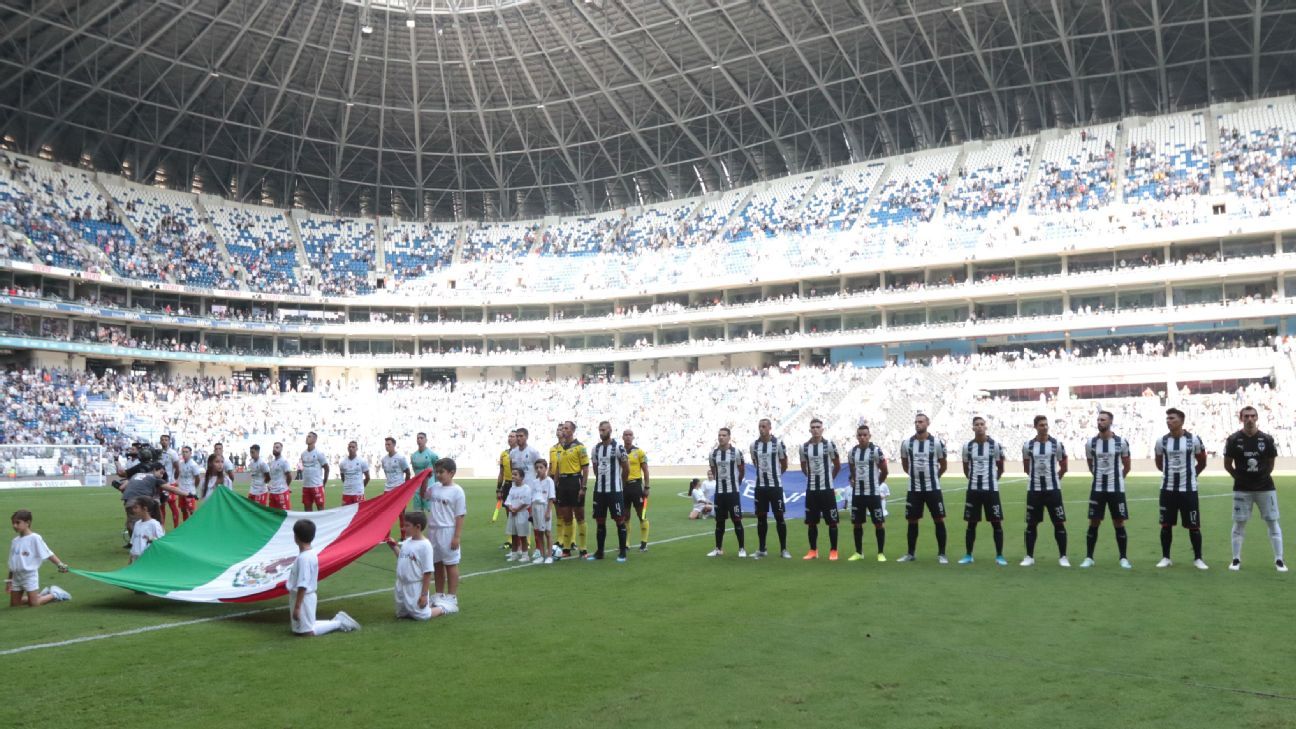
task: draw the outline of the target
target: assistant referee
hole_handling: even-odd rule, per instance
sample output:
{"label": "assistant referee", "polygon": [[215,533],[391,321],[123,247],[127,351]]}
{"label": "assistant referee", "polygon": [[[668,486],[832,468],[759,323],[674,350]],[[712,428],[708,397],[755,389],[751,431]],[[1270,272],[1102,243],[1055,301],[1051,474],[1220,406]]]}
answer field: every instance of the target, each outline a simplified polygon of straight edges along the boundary
{"label": "assistant referee", "polygon": [[575,423],[567,420],[559,428],[559,441],[550,449],[550,457],[556,485],[555,498],[559,523],[558,543],[563,547],[562,557],[570,557],[577,548],[573,532],[573,516],[576,522],[575,529],[579,535],[579,556],[587,556],[583,496],[589,472],[589,459],[586,447],[574,438]]}

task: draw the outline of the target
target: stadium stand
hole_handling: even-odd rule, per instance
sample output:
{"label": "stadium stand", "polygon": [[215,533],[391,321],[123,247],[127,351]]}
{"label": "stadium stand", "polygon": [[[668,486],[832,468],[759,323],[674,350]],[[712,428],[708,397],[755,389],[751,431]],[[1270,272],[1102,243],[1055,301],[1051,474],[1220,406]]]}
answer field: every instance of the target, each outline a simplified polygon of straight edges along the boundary
{"label": "stadium stand", "polygon": [[302,293],[306,291],[298,280],[297,246],[287,219],[282,211],[256,206],[239,206],[222,202],[205,205],[210,214],[214,226],[225,242],[227,250],[242,271],[244,281],[249,290],[271,293]]}
{"label": "stadium stand", "polygon": [[374,264],[375,231],[373,221],[351,218],[337,218],[309,215],[299,223],[303,247],[310,262],[319,276],[317,288],[324,295],[366,294],[373,290],[367,277]]}
{"label": "stadium stand", "polygon": [[425,277],[451,262],[457,242],[457,230],[455,226],[395,221],[388,221],[383,224],[385,266],[398,282]]}

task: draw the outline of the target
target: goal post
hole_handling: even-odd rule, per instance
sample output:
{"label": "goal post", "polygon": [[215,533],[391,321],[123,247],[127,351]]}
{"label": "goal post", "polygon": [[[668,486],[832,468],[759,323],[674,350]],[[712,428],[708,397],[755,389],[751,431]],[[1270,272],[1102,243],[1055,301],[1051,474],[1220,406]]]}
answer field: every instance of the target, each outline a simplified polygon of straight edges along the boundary
{"label": "goal post", "polygon": [[105,473],[106,459],[104,447],[99,445],[0,444],[0,490],[24,488],[96,487],[106,485]]}

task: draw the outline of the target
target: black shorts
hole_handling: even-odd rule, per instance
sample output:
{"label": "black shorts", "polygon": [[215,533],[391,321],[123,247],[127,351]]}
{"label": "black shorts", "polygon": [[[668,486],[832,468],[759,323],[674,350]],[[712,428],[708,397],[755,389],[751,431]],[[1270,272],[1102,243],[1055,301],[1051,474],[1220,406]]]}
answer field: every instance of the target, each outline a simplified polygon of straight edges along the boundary
{"label": "black shorts", "polygon": [[816,490],[806,492],[805,511],[805,523],[809,525],[815,525],[822,519],[830,526],[838,525],[839,517],[837,505],[836,494],[835,490]]}
{"label": "black shorts", "polygon": [[740,494],[736,492],[728,492],[726,493],[717,493],[714,497],[715,511],[717,518],[723,518],[727,517],[736,520],[741,519],[743,515],[742,512]]}
{"label": "black shorts", "polygon": [[595,492],[593,503],[593,515],[595,519],[601,519],[609,515],[617,521],[625,515],[625,502],[623,493],[617,492]]}
{"label": "black shorts", "polygon": [[1003,511],[1001,503],[1000,492],[993,490],[969,489],[966,493],[964,520],[973,523],[978,522],[984,517],[988,522],[1003,522]]}
{"label": "black shorts", "polygon": [[1030,525],[1037,524],[1043,520],[1046,514],[1054,526],[1065,523],[1066,517],[1061,490],[1054,489],[1046,491],[1027,491],[1026,515],[1026,523]]}
{"label": "black shorts", "polygon": [[755,515],[759,518],[763,517],[772,511],[776,519],[781,519],[785,511],[784,493],[782,487],[765,486],[754,488]]}
{"label": "black shorts", "polygon": [[628,480],[623,491],[623,497],[628,513],[630,508],[637,505],[641,509],[644,496],[643,483],[642,479],[635,479],[633,480]]}
{"label": "black shorts", "polygon": [[1159,507],[1159,521],[1162,526],[1174,526],[1178,524],[1181,517],[1183,527],[1190,529],[1200,529],[1199,497],[1197,492],[1181,492],[1164,490],[1160,492]]}
{"label": "black shorts", "polygon": [[866,519],[870,519],[874,525],[879,525],[885,522],[882,497],[878,495],[857,495],[852,497],[851,504],[851,523],[857,525],[863,525]]}
{"label": "black shorts", "polygon": [[555,505],[565,507],[575,507],[581,504],[581,500],[579,495],[580,487],[580,476],[561,476],[558,481],[555,488]]}
{"label": "black shorts", "polygon": [[917,520],[922,518],[925,508],[933,518],[944,518],[946,514],[942,491],[937,490],[929,491],[909,491],[906,495],[905,518],[909,520]]}
{"label": "black shorts", "polygon": [[1089,498],[1088,519],[1102,521],[1109,510],[1112,520],[1123,521],[1129,519],[1126,494],[1122,492],[1108,492],[1093,490]]}

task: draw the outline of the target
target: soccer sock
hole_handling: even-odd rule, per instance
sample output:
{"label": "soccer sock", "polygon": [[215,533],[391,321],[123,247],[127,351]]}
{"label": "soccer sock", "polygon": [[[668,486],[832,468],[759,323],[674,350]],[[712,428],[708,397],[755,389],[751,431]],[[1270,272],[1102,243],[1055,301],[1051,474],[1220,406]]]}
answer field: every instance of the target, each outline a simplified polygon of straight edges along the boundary
{"label": "soccer sock", "polygon": [[1235,521],[1231,533],[1232,556],[1234,560],[1240,560],[1243,546],[1246,526],[1246,522],[1241,522]]}
{"label": "soccer sock", "polygon": [[947,529],[943,520],[937,520],[935,524],[935,534],[938,547],[938,554],[943,556],[946,552],[947,536]]}
{"label": "soccer sock", "polygon": [[776,529],[780,544],[780,550],[787,550],[787,530],[786,523],[780,519],[776,523]]}
{"label": "soccer sock", "polygon": [[915,522],[908,523],[907,538],[908,554],[912,556],[915,553],[919,530],[918,524]]}
{"label": "soccer sock", "polygon": [[596,533],[597,553],[601,554],[604,552],[607,529],[605,522],[600,521],[596,525]]}
{"label": "soccer sock", "polygon": [[1037,535],[1035,524],[1029,524],[1025,532],[1025,541],[1026,553],[1028,557],[1033,557]]}
{"label": "soccer sock", "polygon": [[760,551],[766,551],[768,527],[767,519],[762,517],[757,520],[757,532]]}
{"label": "soccer sock", "polygon": [[723,543],[725,531],[725,523],[723,518],[717,516],[716,520],[715,531],[715,543],[717,551],[723,549]]}
{"label": "soccer sock", "polygon": [[996,556],[1002,556],[1004,543],[1004,532],[1001,524],[997,522],[992,523],[993,532],[993,536],[996,552]]}
{"label": "soccer sock", "polygon": [[968,555],[972,554],[976,538],[977,524],[976,522],[968,522],[965,537],[965,550]]}
{"label": "soccer sock", "polygon": [[862,546],[863,540],[863,525],[858,524],[853,526],[853,535],[856,553],[862,554],[863,550]]}
{"label": "soccer sock", "polygon": [[628,525],[624,522],[617,522],[617,529],[619,545],[619,549],[622,551],[626,550],[628,538]]}
{"label": "soccer sock", "polygon": [[649,539],[650,522],[645,519],[641,519],[640,524],[640,534],[641,542],[646,543]]}
{"label": "soccer sock", "polygon": [[1055,527],[1055,538],[1059,551],[1059,557],[1065,557],[1067,553],[1068,535],[1065,527],[1058,526],[1060,527]]}
{"label": "soccer sock", "polygon": [[1098,527],[1091,525],[1087,528],[1086,537],[1086,557],[1092,560],[1098,538]]}
{"label": "soccer sock", "polygon": [[579,547],[581,551],[585,551],[587,548],[587,529],[585,521],[577,521],[577,528],[579,540]]}
{"label": "soccer sock", "polygon": [[741,521],[734,521],[734,530],[738,545],[740,550],[745,549],[745,530]]}
{"label": "soccer sock", "polygon": [[1189,529],[1190,542],[1194,553],[1194,557],[1197,561],[1202,559],[1202,537],[1199,529]]}
{"label": "soccer sock", "polygon": [[886,531],[885,528],[875,528],[878,554],[883,554],[885,550]]}
{"label": "soccer sock", "polygon": [[1266,521],[1267,526],[1275,560],[1283,560],[1283,537],[1281,527],[1278,521]]}
{"label": "soccer sock", "polygon": [[817,550],[818,528],[817,524],[812,524],[808,526],[808,533],[809,549],[813,551]]}
{"label": "soccer sock", "polygon": [[1115,529],[1116,535],[1116,541],[1118,546],[1120,558],[1125,560],[1127,557],[1128,535],[1125,526],[1120,526]]}
{"label": "soccer sock", "polygon": [[832,551],[836,551],[838,547],[839,528],[835,523],[828,528],[830,544],[830,548]]}
{"label": "soccer sock", "polygon": [[1172,531],[1172,527],[1164,525],[1161,527],[1160,540],[1164,559],[1169,559],[1173,538]]}

